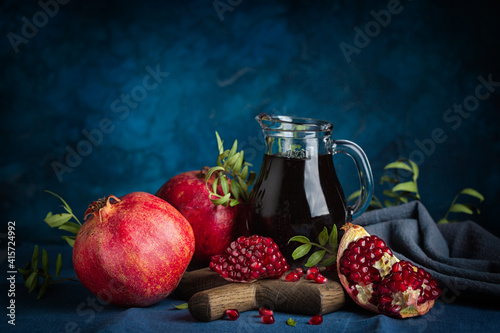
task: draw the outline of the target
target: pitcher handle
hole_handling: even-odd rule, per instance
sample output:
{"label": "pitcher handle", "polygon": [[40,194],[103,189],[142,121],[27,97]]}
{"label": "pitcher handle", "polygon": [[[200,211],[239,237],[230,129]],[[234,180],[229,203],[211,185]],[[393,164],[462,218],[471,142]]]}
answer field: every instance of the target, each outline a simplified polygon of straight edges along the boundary
{"label": "pitcher handle", "polygon": [[368,207],[371,201],[373,192],[373,177],[370,165],[367,157],[363,150],[355,143],[347,140],[335,140],[332,146],[333,154],[340,153],[344,153],[350,156],[354,161],[357,168],[361,187],[359,198],[353,206],[348,206],[349,212],[352,219],[355,219],[363,213]]}

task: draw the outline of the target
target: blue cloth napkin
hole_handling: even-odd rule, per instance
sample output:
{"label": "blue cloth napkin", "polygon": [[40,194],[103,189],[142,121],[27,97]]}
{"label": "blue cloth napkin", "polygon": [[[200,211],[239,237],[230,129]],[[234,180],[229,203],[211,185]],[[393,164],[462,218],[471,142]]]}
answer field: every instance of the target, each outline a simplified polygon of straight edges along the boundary
{"label": "blue cloth napkin", "polygon": [[408,260],[430,272],[439,284],[442,290],[441,299],[452,301],[459,297],[467,297],[498,298],[500,294],[500,239],[472,221],[457,222],[437,225],[421,202],[415,201],[404,205],[371,211],[362,214],[354,223],[364,226],[369,233],[376,235],[385,240],[399,259]]}

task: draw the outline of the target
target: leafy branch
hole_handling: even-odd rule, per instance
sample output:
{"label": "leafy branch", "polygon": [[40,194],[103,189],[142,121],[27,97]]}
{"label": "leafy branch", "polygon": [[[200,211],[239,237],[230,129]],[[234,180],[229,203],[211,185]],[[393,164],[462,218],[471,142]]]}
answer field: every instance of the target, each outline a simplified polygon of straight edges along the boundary
{"label": "leafy branch", "polygon": [[311,267],[320,263],[325,267],[329,267],[335,264],[338,246],[338,241],[337,239],[338,235],[336,226],[334,225],[330,234],[325,226],[318,236],[318,243],[312,242],[305,236],[299,235],[290,238],[289,243],[293,241],[301,243],[303,244],[299,246],[292,252],[292,258],[295,260],[299,259],[307,255],[314,246],[319,249],[312,253],[305,264],[306,267]]}
{"label": "leafy branch", "polygon": [[[245,161],[243,150],[238,152],[238,142],[235,140],[231,149],[224,150],[223,143],[217,131],[216,134],[219,154],[217,160],[217,166],[210,168],[205,177],[205,182],[206,186],[209,191],[211,200],[214,204],[227,206],[228,205],[232,207],[240,203],[241,201],[246,202],[249,197],[249,188],[255,180],[256,176],[255,172],[249,171],[251,164]],[[213,174],[215,178],[211,186],[209,185],[209,181]],[[219,186],[223,193],[219,195]]]}
{"label": "leafy branch", "polygon": [[446,214],[442,219],[438,221],[438,224],[443,224],[451,222],[456,222],[455,220],[449,221],[448,217],[450,213],[464,213],[472,215],[475,211],[478,215],[480,213],[479,209],[473,205],[468,203],[463,204],[461,203],[456,203],[457,199],[463,194],[468,195],[479,199],[481,203],[484,199],[483,195],[477,191],[471,188],[465,188],[456,195],[453,200]]}
{"label": "leafy branch", "polygon": [[[421,200],[417,184],[417,180],[419,176],[419,169],[416,163],[409,159],[399,159],[386,165],[383,170],[394,169],[394,176],[386,174],[381,177],[379,183],[382,184],[386,183],[393,187],[383,191],[382,193],[386,198],[383,202],[373,194],[369,207],[369,210],[395,206],[414,200]],[[484,196],[476,190],[469,188],[465,188],[457,194],[451,204],[449,209],[443,218],[437,222],[440,224],[452,222],[456,222],[455,220],[449,221],[448,217],[450,213],[464,213],[469,214],[480,213],[479,209],[470,203],[456,203],[459,196],[463,194],[478,198],[482,203]],[[403,171],[411,173],[411,181],[402,181],[400,176]],[[354,191],[346,200],[351,201],[359,197],[360,191]]]}
{"label": "leafy branch", "polygon": [[[62,267],[62,255],[59,253],[56,260],[55,269],[55,274],[53,275],[49,273],[49,260],[48,255],[45,249],[42,249],[42,266],[39,268],[39,248],[36,244],[34,250],[32,257],[32,261],[27,263],[24,269],[17,268],[22,275],[26,286],[30,292],[34,291],[39,286],[41,286],[38,293],[37,299],[41,298],[51,284],[59,283],[65,281],[78,281],[76,277],[68,278],[63,278],[59,277]],[[40,284],[40,279],[44,281]]]}
{"label": "leafy branch", "polygon": [[[82,225],[76,216],[75,216],[70,207],[60,196],[50,191],[46,190],[44,191],[60,199],[63,203],[62,207],[66,210],[66,213],[53,214],[50,211],[46,216],[44,220],[51,228],[56,228],[67,231],[73,234],[72,236],[62,236],[63,239],[67,241],[67,243],[73,248],[76,237],[79,230]],[[74,219],[77,223],[71,222],[70,219]]]}
{"label": "leafy branch", "polygon": [[[42,262],[41,268],[39,265],[40,257],[40,251],[38,245],[35,245],[34,251],[32,255],[32,260],[25,265],[24,269],[18,268],[18,270],[22,275],[26,286],[30,293],[40,287],[37,298],[41,298],[51,284],[59,283],[65,281],[78,281],[76,277],[66,278],[59,277],[62,267],[62,256],[60,252],[56,258],[55,267],[55,275],[49,274],[49,258],[45,249],[42,249],[41,263]],[[60,199],[63,203],[62,206],[67,213],[52,214],[50,211],[46,216],[44,220],[50,227],[70,232],[71,236],[66,235],[61,237],[73,248],[78,231],[82,225],[68,204],[58,195],[50,191],[46,190],[46,192]],[[71,222],[72,218],[76,222]],[[39,280],[43,280],[42,284]]]}

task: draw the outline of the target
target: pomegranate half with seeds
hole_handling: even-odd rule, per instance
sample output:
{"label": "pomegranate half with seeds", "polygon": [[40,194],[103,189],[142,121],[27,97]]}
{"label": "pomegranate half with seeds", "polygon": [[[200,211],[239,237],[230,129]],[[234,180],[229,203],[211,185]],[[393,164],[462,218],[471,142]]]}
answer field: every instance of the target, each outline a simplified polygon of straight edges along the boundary
{"label": "pomegranate half with seeds", "polygon": [[425,314],[433,307],[435,299],[440,296],[441,291],[436,282],[429,273],[407,261],[400,261],[382,239],[368,233],[363,227],[349,223],[341,228],[346,231],[340,243],[337,258],[337,269],[340,280],[344,288],[353,300],[362,307],[372,311],[394,317],[401,318],[411,317]]}

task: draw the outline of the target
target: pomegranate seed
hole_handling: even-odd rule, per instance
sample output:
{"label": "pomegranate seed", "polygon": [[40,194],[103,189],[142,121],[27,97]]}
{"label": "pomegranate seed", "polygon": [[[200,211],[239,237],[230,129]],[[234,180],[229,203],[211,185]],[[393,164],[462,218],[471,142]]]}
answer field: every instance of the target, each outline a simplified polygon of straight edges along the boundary
{"label": "pomegranate seed", "polygon": [[233,321],[239,318],[239,314],[238,310],[234,309],[229,309],[225,311],[225,314],[228,316],[229,320]]}
{"label": "pomegranate seed", "polygon": [[285,280],[289,282],[296,282],[300,280],[300,278],[296,272],[292,272],[290,273],[285,276]]}
{"label": "pomegranate seed", "polygon": [[267,308],[263,307],[262,306],[259,310],[259,317],[268,316],[273,315],[273,311]]}
{"label": "pomegranate seed", "polygon": [[275,319],[273,315],[265,315],[261,317],[261,319],[262,323],[267,324],[271,324],[275,323]]}
{"label": "pomegranate seed", "polygon": [[317,266],[313,266],[311,267],[307,270],[307,274],[311,273],[315,274],[319,273],[319,267]]}
{"label": "pomegranate seed", "polygon": [[309,320],[309,324],[314,325],[319,325],[323,322],[323,318],[321,314],[313,316]]}
{"label": "pomegranate seed", "polygon": [[322,284],[328,282],[328,279],[324,276],[322,274],[318,273],[315,278],[314,280],[317,284],[318,283]]}
{"label": "pomegranate seed", "polygon": [[304,275],[304,272],[302,268],[298,267],[294,270],[300,278],[301,277]]}

